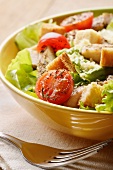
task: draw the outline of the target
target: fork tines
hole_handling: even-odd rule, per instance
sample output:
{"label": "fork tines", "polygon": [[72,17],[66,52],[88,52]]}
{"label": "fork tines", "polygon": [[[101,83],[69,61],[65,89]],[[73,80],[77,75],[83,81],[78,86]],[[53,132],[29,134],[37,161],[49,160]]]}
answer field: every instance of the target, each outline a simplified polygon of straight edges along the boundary
{"label": "fork tines", "polygon": [[63,151],[59,152],[59,154],[52,159],[38,165],[41,166],[39,167],[50,169],[54,167],[63,166],[67,165],[68,164],[77,162],[86,158],[95,154],[96,153],[111,142],[113,141],[113,138],[109,139],[105,141],[101,142],[97,144],[80,149],[73,150],[69,151],[61,150]]}
{"label": "fork tines", "polygon": [[103,142],[101,142],[97,144],[95,144],[91,146],[80,149],[78,149],[70,151],[63,151],[59,153],[60,154],[55,157],[50,161],[51,163],[54,162],[62,162],[71,160],[73,161],[77,161],[83,159],[84,157],[88,157],[90,153],[90,155],[91,155],[98,152],[100,150],[107,145],[109,145],[107,144],[113,141],[113,137],[112,139],[109,139]]}

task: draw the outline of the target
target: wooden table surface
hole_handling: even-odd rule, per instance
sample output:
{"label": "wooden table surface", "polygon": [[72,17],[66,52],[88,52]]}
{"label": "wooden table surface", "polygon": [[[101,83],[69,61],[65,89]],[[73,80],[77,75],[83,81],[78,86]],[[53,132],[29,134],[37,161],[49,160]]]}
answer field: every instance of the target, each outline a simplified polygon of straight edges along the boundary
{"label": "wooden table surface", "polygon": [[[52,15],[79,9],[87,8],[92,9],[90,8],[109,7],[113,7],[113,0],[0,0],[0,43],[9,35],[18,29],[38,19]],[[3,114],[0,119],[0,131],[4,131],[16,135],[18,134],[18,137],[23,137],[23,138],[35,141],[42,143],[43,141],[46,143],[51,145],[56,144],[55,146],[64,146],[64,140],[65,142],[65,146],[75,145],[75,140],[73,137],[69,137],[65,135],[54,132],[45,126],[38,122],[38,125],[35,120],[25,113],[20,106],[16,105],[16,103],[7,93],[4,87],[0,81],[0,114],[4,113]],[[80,164],[76,164],[76,170],[113,170],[113,144],[112,146],[112,153],[110,147],[105,150],[101,153],[94,157],[83,162]],[[25,166],[20,164],[19,164],[18,160],[24,159],[19,157],[19,153],[13,154],[14,148],[11,151],[9,156],[3,153],[1,147],[0,147],[2,155],[3,156],[8,159],[13,159],[8,162],[10,166],[10,170],[31,170],[31,168],[26,169],[26,168],[22,169],[21,166]],[[24,123],[28,130],[30,130],[38,134],[32,137],[28,131],[24,127]],[[20,168],[16,169],[17,163]],[[34,129],[34,124],[38,131]],[[16,111],[17,118],[14,116]],[[6,149],[7,154],[7,147],[5,145]],[[18,116],[21,118],[18,120]],[[75,169],[73,166],[71,169]],[[8,116],[8,120],[6,120]],[[46,129],[47,133],[45,133]],[[13,157],[15,160],[14,162]],[[23,127],[20,126],[23,125]],[[13,104],[13,109],[12,107]],[[10,122],[10,127],[9,125]],[[16,126],[16,131],[15,129]],[[25,129],[25,134],[24,132]],[[3,169],[6,170],[8,169]],[[1,163],[1,159],[0,162]]]}

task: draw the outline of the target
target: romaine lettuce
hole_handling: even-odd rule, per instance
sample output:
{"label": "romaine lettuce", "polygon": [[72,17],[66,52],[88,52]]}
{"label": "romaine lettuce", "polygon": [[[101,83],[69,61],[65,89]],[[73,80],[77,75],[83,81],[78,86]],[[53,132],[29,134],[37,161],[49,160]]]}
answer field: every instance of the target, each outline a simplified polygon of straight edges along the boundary
{"label": "romaine lettuce", "polygon": [[107,85],[106,83],[103,87],[102,97],[103,95],[102,103],[104,104],[100,104],[96,105],[96,110],[99,111],[104,111],[113,112],[113,80],[110,80]]}
{"label": "romaine lettuce", "polygon": [[17,53],[17,54],[16,58],[12,60],[12,61],[8,67],[7,71],[5,75],[6,79],[10,82],[15,86],[21,90],[25,91],[26,93],[30,93],[30,92],[34,93],[34,90],[37,78],[37,73],[36,69],[35,72],[32,67],[32,64],[30,54],[28,50],[26,49],[25,49],[21,51]]}
{"label": "romaine lettuce", "polygon": [[106,29],[112,31],[113,31],[113,20],[111,20]]}
{"label": "romaine lettuce", "polygon": [[40,37],[42,22],[40,22],[40,23],[32,25],[30,25],[18,33],[16,37],[15,36],[15,41],[20,51],[21,50],[25,48],[28,48],[36,44],[37,44],[38,41]]}

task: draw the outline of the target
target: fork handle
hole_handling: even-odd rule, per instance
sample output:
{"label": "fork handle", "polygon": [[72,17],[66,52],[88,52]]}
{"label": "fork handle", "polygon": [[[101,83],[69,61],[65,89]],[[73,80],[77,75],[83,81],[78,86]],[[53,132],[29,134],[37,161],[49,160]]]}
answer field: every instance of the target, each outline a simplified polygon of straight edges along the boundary
{"label": "fork handle", "polygon": [[21,147],[22,149],[22,145],[23,141],[21,141],[21,140],[11,136],[3,133],[1,131],[0,134],[0,138],[11,143],[20,149]]}

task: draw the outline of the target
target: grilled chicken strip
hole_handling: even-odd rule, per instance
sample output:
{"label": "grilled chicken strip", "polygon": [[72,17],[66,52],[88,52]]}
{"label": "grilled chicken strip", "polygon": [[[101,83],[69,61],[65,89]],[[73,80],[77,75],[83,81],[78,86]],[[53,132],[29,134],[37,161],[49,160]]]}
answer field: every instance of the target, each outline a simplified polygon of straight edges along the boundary
{"label": "grilled chicken strip", "polygon": [[66,106],[76,108],[78,107],[78,103],[84,88],[84,86],[80,86],[76,88],[74,88],[73,92],[70,97],[63,105]]}
{"label": "grilled chicken strip", "polygon": [[104,29],[102,28],[106,28],[106,27],[110,22],[113,18],[113,14],[111,13],[102,13],[104,14],[97,16],[99,17],[95,17],[93,21],[92,28],[93,29],[97,31]]}
{"label": "grilled chicken strip", "polygon": [[31,58],[32,62],[32,64],[33,68],[38,70],[38,77],[39,77],[46,71],[46,67],[51,61],[55,59],[55,55],[53,50],[52,48],[48,46],[45,50],[44,52],[38,53],[36,49],[36,47],[30,48],[28,50],[30,53]]}
{"label": "grilled chicken strip", "polygon": [[38,59],[37,67],[38,73],[38,77],[39,77],[46,71],[46,67],[49,63],[55,59],[55,55],[53,49],[52,48],[48,46],[44,52],[40,53],[39,52]]}

